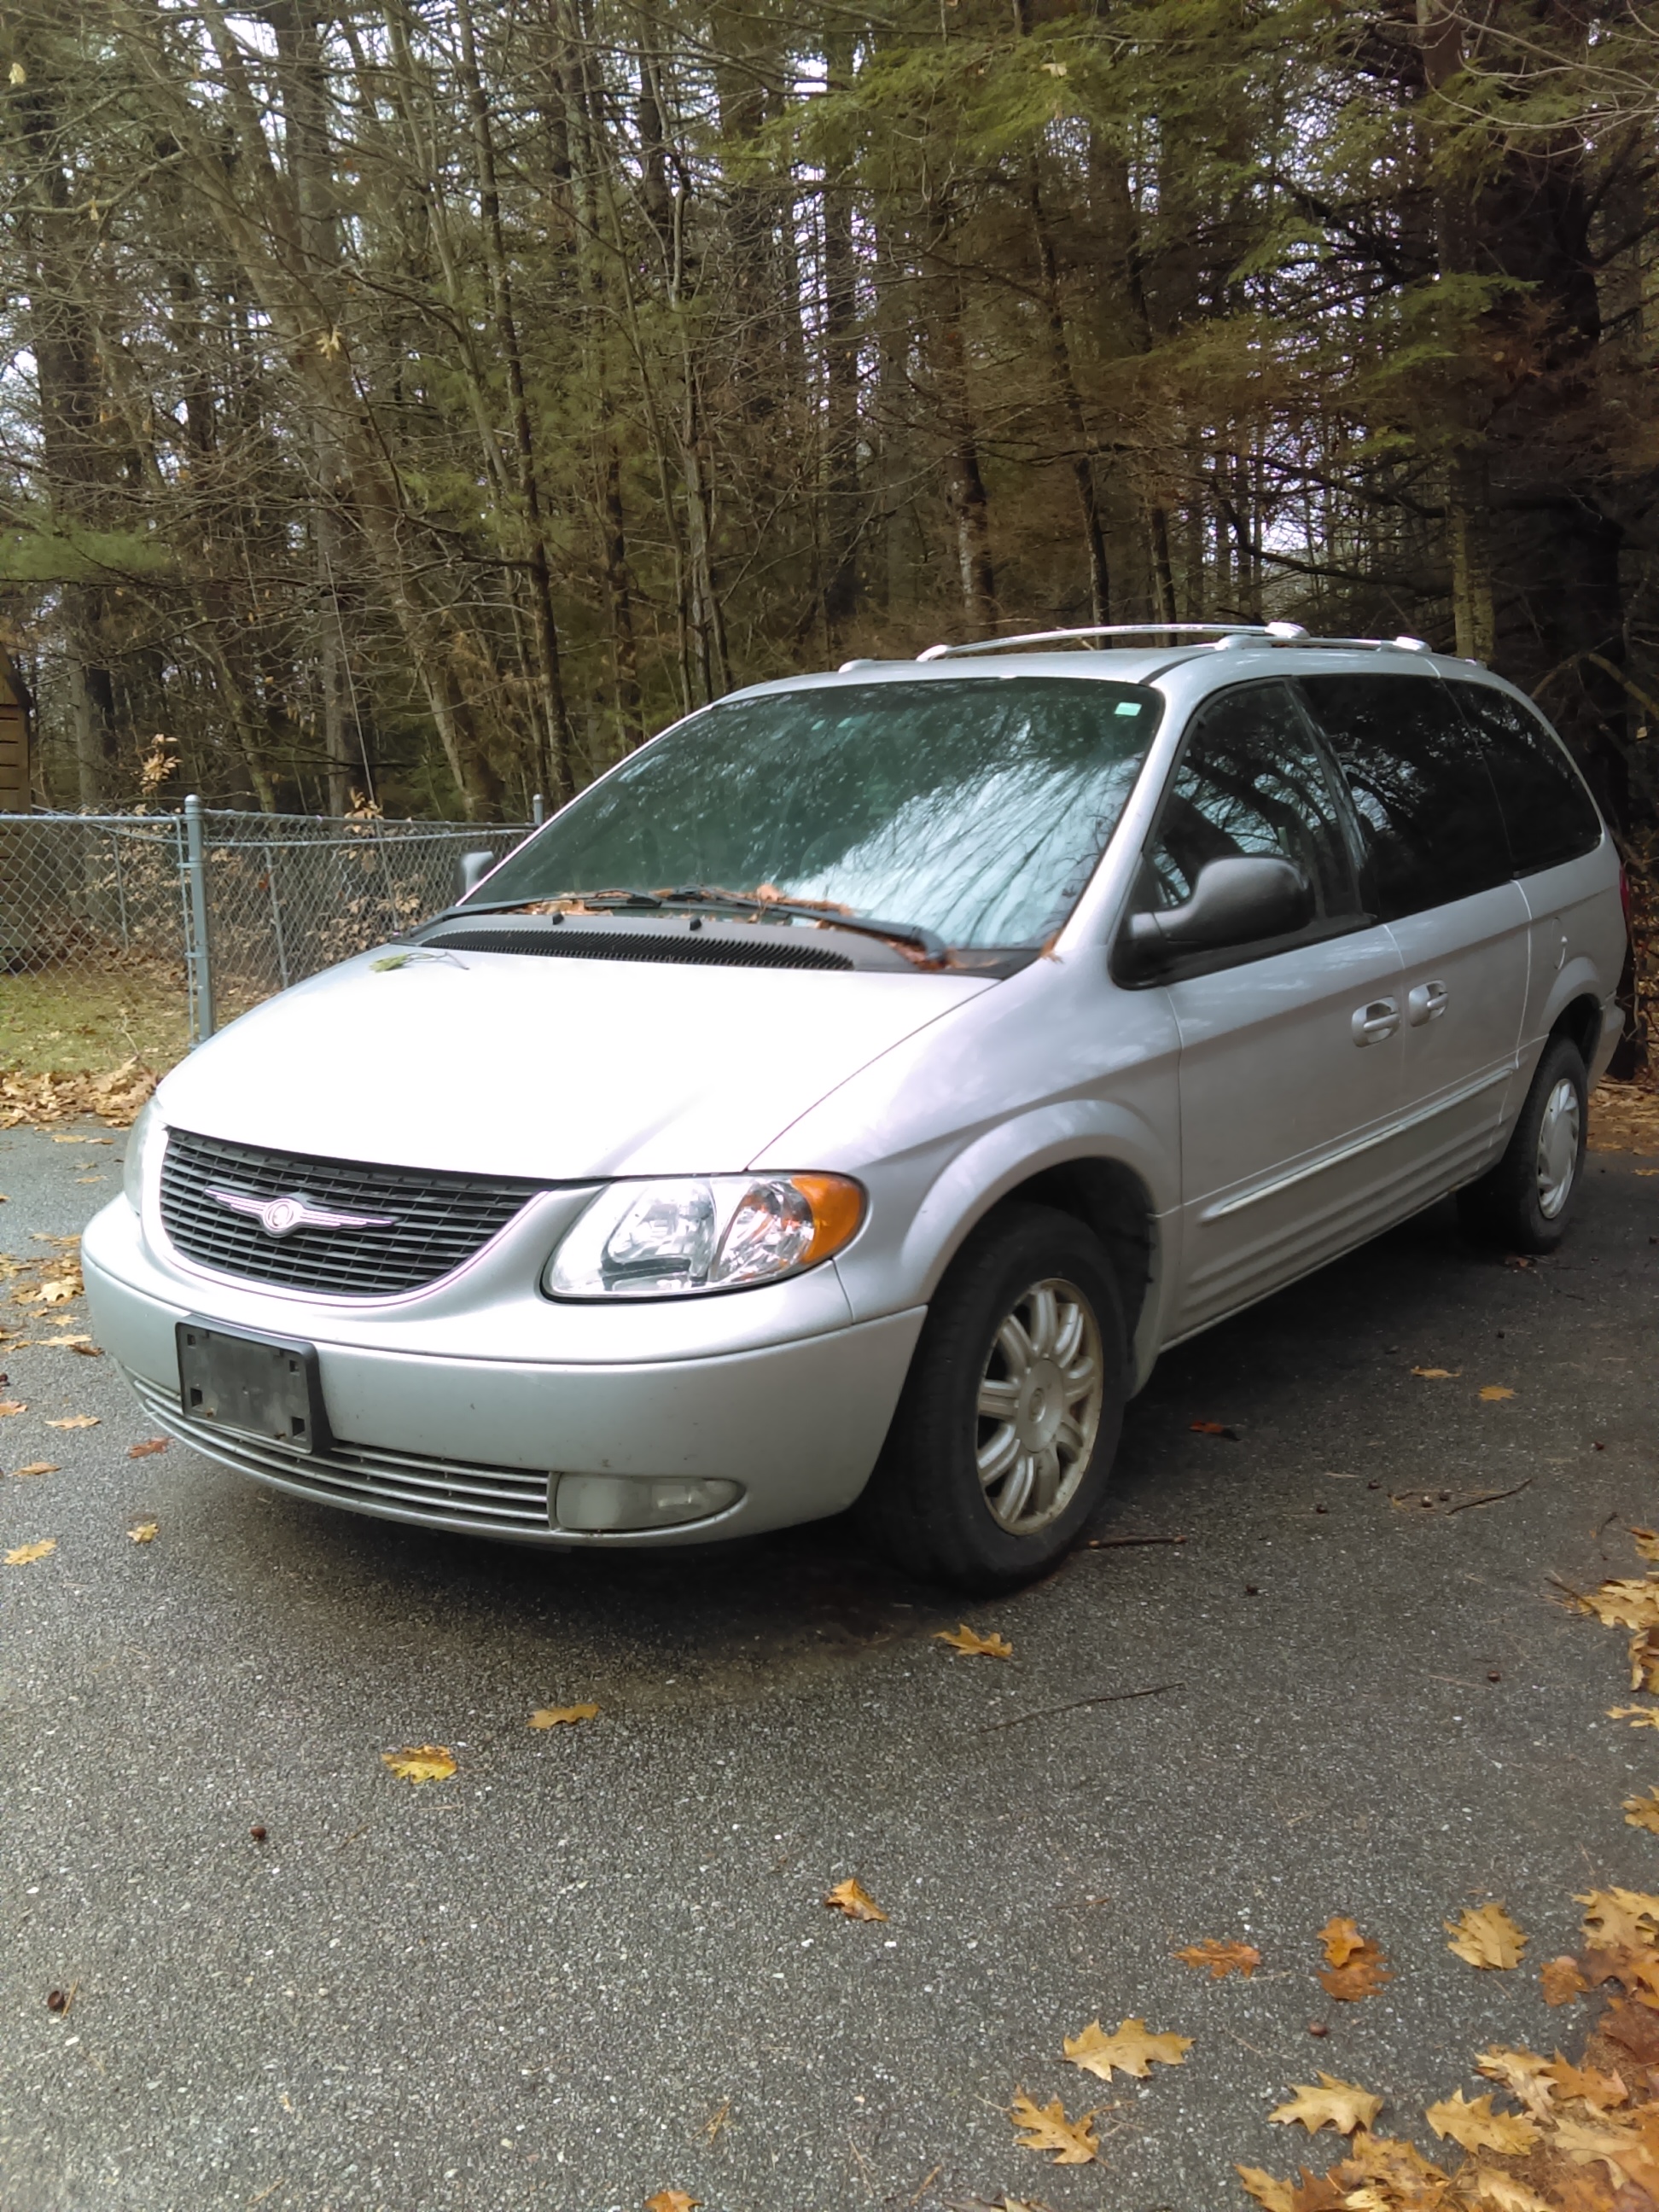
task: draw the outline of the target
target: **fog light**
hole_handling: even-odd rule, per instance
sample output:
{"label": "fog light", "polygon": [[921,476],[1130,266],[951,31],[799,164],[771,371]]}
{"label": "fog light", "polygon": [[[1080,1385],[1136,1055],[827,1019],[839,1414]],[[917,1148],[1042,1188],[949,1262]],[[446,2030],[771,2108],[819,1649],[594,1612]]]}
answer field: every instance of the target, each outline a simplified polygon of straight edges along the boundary
{"label": "fog light", "polygon": [[551,1520],[557,1528],[596,1533],[629,1531],[673,1526],[708,1518],[726,1510],[741,1495],[741,1486],[729,1480],[710,1479],[647,1478],[566,1474],[554,1478]]}

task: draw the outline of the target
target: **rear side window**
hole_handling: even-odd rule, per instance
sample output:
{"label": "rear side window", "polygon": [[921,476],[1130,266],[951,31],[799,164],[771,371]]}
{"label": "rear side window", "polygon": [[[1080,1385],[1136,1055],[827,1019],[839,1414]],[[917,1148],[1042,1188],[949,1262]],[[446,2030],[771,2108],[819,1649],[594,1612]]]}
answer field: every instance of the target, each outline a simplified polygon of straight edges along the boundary
{"label": "rear side window", "polygon": [[1448,686],[1478,732],[1497,790],[1517,875],[1526,875],[1582,856],[1597,847],[1603,831],[1598,811],[1558,740],[1519,702],[1488,685],[1454,679]]}
{"label": "rear side window", "polygon": [[1462,898],[1510,880],[1514,869],[1496,793],[1475,736],[1443,683],[1430,676],[1334,675],[1304,677],[1300,683],[1345,774],[1365,839],[1371,890],[1382,919],[1392,920]]}
{"label": "rear side window", "polygon": [[1171,908],[1191,897],[1201,868],[1212,860],[1250,856],[1283,857],[1299,867],[1315,889],[1319,917],[1327,921],[1352,915],[1358,908],[1351,863],[1340,827],[1338,800],[1307,720],[1285,685],[1275,683],[1230,690],[1203,708],[1183,750],[1166,798],[1154,842],[1147,852],[1146,903]]}

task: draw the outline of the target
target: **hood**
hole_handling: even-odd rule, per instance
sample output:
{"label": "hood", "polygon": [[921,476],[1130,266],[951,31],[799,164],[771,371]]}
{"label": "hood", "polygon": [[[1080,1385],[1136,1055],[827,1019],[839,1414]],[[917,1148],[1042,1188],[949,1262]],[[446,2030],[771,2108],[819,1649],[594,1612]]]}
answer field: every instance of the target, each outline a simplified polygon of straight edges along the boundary
{"label": "hood", "polygon": [[258,1007],[188,1058],[161,1086],[159,1105],[167,1121],[202,1134],[276,1149],[390,1164],[568,1181],[626,1174],[740,1171],[822,1097],[899,1042],[994,986],[983,978],[864,971],[829,973],[543,958],[472,952],[374,969],[388,954],[363,955]]}

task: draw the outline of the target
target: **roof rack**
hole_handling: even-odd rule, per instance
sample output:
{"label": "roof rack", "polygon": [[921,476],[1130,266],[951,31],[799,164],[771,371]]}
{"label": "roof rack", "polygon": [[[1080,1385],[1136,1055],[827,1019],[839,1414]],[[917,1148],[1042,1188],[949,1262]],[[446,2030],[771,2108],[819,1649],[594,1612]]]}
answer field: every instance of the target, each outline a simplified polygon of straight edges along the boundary
{"label": "roof rack", "polygon": [[1428,653],[1433,649],[1424,641],[1404,634],[1391,639],[1314,636],[1297,623],[1279,621],[1261,624],[1186,623],[1153,623],[1062,629],[1013,636],[929,647],[915,657],[923,663],[1032,646],[1107,638],[1194,636],[1215,639],[1217,649],[1242,649],[1251,642],[1272,646],[1291,644]]}

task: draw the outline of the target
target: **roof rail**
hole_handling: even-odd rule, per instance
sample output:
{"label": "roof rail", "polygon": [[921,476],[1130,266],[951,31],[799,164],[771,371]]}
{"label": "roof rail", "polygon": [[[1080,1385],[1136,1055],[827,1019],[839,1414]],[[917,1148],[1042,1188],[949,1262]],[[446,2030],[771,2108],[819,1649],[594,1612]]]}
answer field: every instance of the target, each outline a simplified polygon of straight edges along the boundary
{"label": "roof rail", "polygon": [[1287,623],[1248,624],[1219,623],[1146,623],[1073,628],[956,644],[936,644],[916,655],[918,661],[926,662],[1041,644],[1114,637],[1164,636],[1181,634],[1209,636],[1248,636],[1299,639],[1306,634],[1297,625]]}
{"label": "roof rail", "polygon": [[[1434,648],[1424,641],[1403,633],[1391,639],[1352,636],[1322,636],[1298,631],[1288,639],[1284,633],[1289,626],[1269,626],[1273,633],[1267,641],[1272,643],[1290,642],[1303,646],[1365,650],[1398,650],[1417,653],[1431,653]],[[1219,641],[1222,648],[1234,645],[1234,640],[1231,636]]]}

